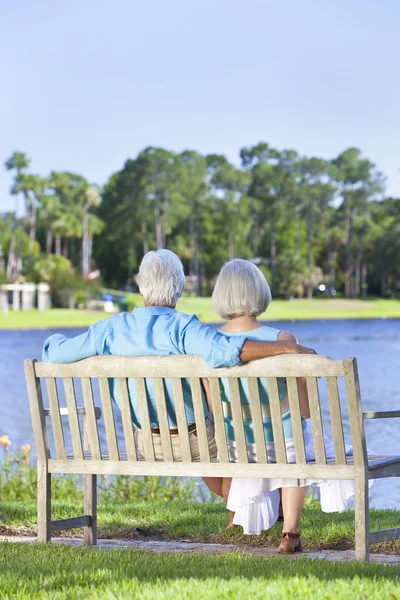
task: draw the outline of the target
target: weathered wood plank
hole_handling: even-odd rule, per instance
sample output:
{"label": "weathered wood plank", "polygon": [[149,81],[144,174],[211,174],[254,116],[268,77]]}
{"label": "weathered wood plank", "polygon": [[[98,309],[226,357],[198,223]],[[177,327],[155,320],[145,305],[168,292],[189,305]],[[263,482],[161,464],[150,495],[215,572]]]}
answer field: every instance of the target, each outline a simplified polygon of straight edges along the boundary
{"label": "weathered wood plank", "polygon": [[119,460],[119,452],[116,433],[113,409],[109,386],[107,378],[98,378],[99,386],[102,403],[105,427],[108,450],[111,460]]}
{"label": "weathered wood plank", "polygon": [[366,419],[371,419],[392,418],[400,418],[400,411],[365,411],[367,412],[363,412],[363,418]]}
{"label": "weathered wood plank", "polygon": [[53,532],[62,530],[66,530],[74,528],[78,528],[91,525],[91,518],[87,515],[83,516],[75,517],[71,518],[67,518],[59,520],[55,520],[51,522],[51,531]]}
{"label": "weathered wood plank", "polygon": [[248,456],[245,436],[241,401],[239,389],[239,382],[237,378],[229,378],[229,393],[232,412],[233,423],[238,462],[241,463],[248,463]]}
{"label": "weathered wood plank", "polygon": [[306,380],[307,389],[310,411],[312,430],[314,445],[315,455],[317,463],[326,463],[326,456],[324,438],[322,420],[318,384],[316,377],[307,377]]}
{"label": "weathered wood plank", "polygon": [[55,378],[46,378],[46,385],[50,408],[54,440],[57,458],[62,459],[66,458],[65,444],[60,412],[58,392]]}
{"label": "weathered wood plank", "polygon": [[165,378],[178,377],[197,377],[201,378],[222,377],[297,377],[314,376],[318,377],[331,376],[343,376],[343,362],[334,360],[318,355],[282,355],[249,362],[235,367],[212,369],[200,357],[183,355],[178,355],[167,357],[139,357],[97,356],[74,363],[64,364],[38,363],[35,368],[37,376],[44,377],[124,377],[161,377]]}
{"label": "weathered wood plank", "polygon": [[49,473],[85,473],[135,475],[149,475],[194,477],[198,476],[217,477],[232,477],[297,478],[334,479],[355,479],[355,467],[351,465],[338,465],[332,464],[324,465],[310,464],[300,465],[291,463],[287,464],[270,463],[266,464],[251,463],[247,464],[234,463],[202,462],[198,461],[190,463],[180,462],[168,463],[160,461],[153,462],[141,461],[120,461],[72,460],[60,461],[56,459],[49,459]]}
{"label": "weathered wood plank", "polygon": [[369,533],[369,543],[371,544],[385,541],[396,540],[400,539],[400,528],[392,528],[390,529],[375,531]]}
{"label": "weathered wood plank", "polygon": [[93,460],[101,460],[101,453],[99,437],[95,412],[94,402],[91,379],[87,377],[82,377],[81,381],[85,410],[85,424],[88,441],[91,454]]}
{"label": "weathered wood plank", "polygon": [[163,379],[158,377],[153,378],[153,380],[159,425],[164,461],[171,462],[174,460],[173,455],[170,428],[167,411]]}
{"label": "weathered wood plank", "polygon": [[139,414],[144,448],[145,456],[145,460],[150,461],[154,461],[155,459],[153,437],[151,430],[151,426],[147,398],[145,382],[145,378],[135,378],[136,393],[138,398]]}
{"label": "weathered wood plank", "polygon": [[179,433],[179,441],[182,451],[182,460],[185,462],[191,462],[191,454],[188,427],[184,400],[182,388],[182,382],[180,378],[172,378],[172,388],[177,421],[177,426]]}
{"label": "weathered wood plank", "polygon": [[200,459],[205,462],[210,462],[210,456],[204,410],[203,397],[201,390],[201,386],[200,379],[191,377],[190,381],[193,403],[196,425],[196,434],[198,439]]}
{"label": "weathered wood plank", "polygon": [[258,382],[257,378],[248,378],[248,385],[250,400],[250,407],[252,419],[256,450],[257,458],[257,462],[261,464],[269,463],[268,461],[264,431],[264,425],[262,412],[259,393]]}
{"label": "weathered wood plank", "polygon": [[355,491],[354,500],[355,530],[355,548],[356,560],[365,561],[369,561],[369,496],[368,479],[365,467],[361,466],[362,467],[356,467],[356,474],[354,487]]}
{"label": "weathered wood plank", "polygon": [[[64,378],[63,381],[64,388],[67,406],[66,412],[68,416],[70,428],[74,458],[79,459],[83,459],[82,437],[80,427],[78,415],[78,411],[76,403],[76,399],[73,378]],[[60,412],[63,415],[62,409]]]}
{"label": "weathered wood plank", "polygon": [[273,432],[276,460],[278,464],[287,464],[286,448],[283,427],[279,394],[276,378],[267,377],[267,381],[272,425]]}
{"label": "weathered wood plank", "polygon": [[225,424],[221,397],[220,384],[218,378],[211,378],[209,381],[211,393],[211,397],[214,421],[216,441],[218,449],[218,457],[220,463],[228,463],[229,459],[227,447],[227,442]]}
{"label": "weathered wood plank", "polygon": [[354,357],[353,359],[344,359],[344,367],[346,391],[351,438],[353,449],[354,461],[357,466],[365,466],[368,462],[365,435],[364,424],[362,416],[361,398],[358,375],[357,361]]}
{"label": "weathered wood plank", "polygon": [[50,456],[45,417],[40,379],[37,377],[35,372],[36,360],[28,359],[24,361],[24,365],[28,396],[32,422],[34,436],[37,456],[39,462],[45,462]]}
{"label": "weathered wood plank", "polygon": [[337,464],[346,464],[346,454],[344,437],[340,402],[337,377],[328,377],[326,378],[328,394],[328,399],[330,410],[333,443],[334,445],[335,456]]}
{"label": "weathered wood plank", "polygon": [[369,479],[377,479],[391,477],[400,477],[400,459],[399,462],[389,465],[376,468],[378,469],[373,469],[369,468],[368,475]]}
{"label": "weathered wood plank", "polygon": [[37,492],[37,511],[38,531],[37,536],[38,542],[46,543],[51,540],[51,475],[48,471],[48,462],[38,461],[37,468],[38,477]]}
{"label": "weathered wood plank", "polygon": [[84,512],[89,518],[89,523],[84,526],[84,544],[89,546],[97,544],[97,474],[85,474],[84,479]]}
{"label": "weathered wood plank", "polygon": [[288,377],[287,380],[288,395],[292,425],[296,459],[296,463],[301,464],[306,464],[306,455],[303,431],[303,421],[301,415],[300,403],[298,391],[297,380],[296,378]]}
{"label": "weathered wood plank", "polygon": [[125,378],[117,378],[117,385],[120,403],[121,416],[123,427],[125,446],[128,457],[129,460],[136,461],[137,457],[131,413],[129,396],[128,392],[127,381]]}
{"label": "weathered wood plank", "polygon": [[362,416],[361,400],[357,364],[356,359],[344,359],[344,369],[350,428],[353,447],[353,451],[354,463],[356,467],[355,490],[355,546],[356,560],[369,561],[369,499],[368,476],[368,460],[364,428],[364,422]]}

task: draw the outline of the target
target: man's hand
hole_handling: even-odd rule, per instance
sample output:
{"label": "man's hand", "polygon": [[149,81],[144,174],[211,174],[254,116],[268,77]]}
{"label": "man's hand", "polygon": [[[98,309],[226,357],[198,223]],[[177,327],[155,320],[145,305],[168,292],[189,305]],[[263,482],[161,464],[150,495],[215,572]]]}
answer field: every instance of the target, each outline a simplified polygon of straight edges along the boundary
{"label": "man's hand", "polygon": [[286,342],[290,344],[287,353],[294,354],[318,354],[314,350],[303,346],[299,344],[297,339],[294,335],[289,332],[285,331],[281,331],[278,336],[278,342]]}
{"label": "man's hand", "polygon": [[290,342],[281,342],[283,343],[287,343],[288,345],[288,351],[285,353],[294,354],[317,354],[317,352],[313,349],[306,347],[296,343]]}

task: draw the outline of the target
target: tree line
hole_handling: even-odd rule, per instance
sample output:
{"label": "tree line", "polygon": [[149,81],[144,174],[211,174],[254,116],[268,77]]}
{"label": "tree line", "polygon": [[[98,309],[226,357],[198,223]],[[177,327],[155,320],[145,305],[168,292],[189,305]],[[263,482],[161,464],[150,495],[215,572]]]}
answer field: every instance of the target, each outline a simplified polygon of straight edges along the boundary
{"label": "tree line", "polygon": [[[203,155],[191,150],[177,153],[162,148],[148,147],[135,158],[127,160],[121,170],[113,174],[101,190],[79,174],[53,171],[46,178],[29,172],[30,161],[23,152],[14,152],[4,165],[13,175],[12,191],[16,199],[16,209],[0,217],[0,270],[9,282],[28,275],[33,264],[46,256],[65,256],[85,278],[95,269],[100,270],[104,284],[123,288],[137,270],[142,255],[150,249],[168,247],[179,255],[185,266],[190,290],[202,296],[209,292],[220,265],[234,257],[248,258],[259,265],[270,281],[274,295],[285,297],[311,295],[320,283],[349,297],[364,297],[368,294],[393,295],[398,291],[400,268],[400,199],[385,197],[385,179],[373,163],[356,148],[349,148],[331,160],[303,156],[293,150],[278,150],[264,142],[240,150],[240,166],[233,165],[222,154]],[[21,197],[24,203],[24,216],[19,219],[17,203]]]}

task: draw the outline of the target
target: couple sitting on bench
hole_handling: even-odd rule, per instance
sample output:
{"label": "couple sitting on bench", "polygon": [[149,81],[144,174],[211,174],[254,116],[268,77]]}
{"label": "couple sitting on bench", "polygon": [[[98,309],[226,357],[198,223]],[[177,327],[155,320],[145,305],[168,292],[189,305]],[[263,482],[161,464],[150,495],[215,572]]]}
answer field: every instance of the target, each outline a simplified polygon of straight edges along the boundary
{"label": "couple sitting on bench", "polygon": [[[182,293],[185,280],[183,267],[178,257],[168,249],[145,254],[139,269],[138,283],[145,307],[136,309],[131,313],[120,313],[93,325],[82,335],[72,338],[57,333],[46,340],[42,360],[57,363],[69,363],[97,355],[142,356],[168,356],[178,354],[194,354],[200,356],[213,368],[234,366],[255,359],[283,354],[315,354],[314,350],[299,345],[292,334],[259,324],[257,317],[267,309],[271,299],[270,289],[262,272],[253,264],[245,260],[235,259],[224,265],[217,280],[213,295],[213,305],[219,316],[228,322],[218,330],[201,324],[195,315],[187,315],[176,311],[175,306]],[[300,535],[300,516],[308,486],[312,483],[318,483],[322,508],[329,511],[345,509],[347,500],[353,493],[352,485],[345,482],[316,482],[298,479],[251,479],[203,478],[212,491],[224,498],[231,513],[231,524],[240,524],[246,533],[257,534],[273,525],[278,518],[280,501],[282,505],[284,522],[280,550],[283,554],[301,550]],[[293,437],[285,379],[279,379],[278,386],[288,463],[294,460]],[[183,380],[182,384],[192,460],[200,458],[193,404],[189,381]],[[165,395],[174,461],[182,460],[171,382],[165,379]],[[314,453],[308,406],[307,390],[304,382],[299,379],[298,388],[307,460],[313,460]],[[163,460],[162,448],[153,383],[147,379],[146,386],[155,455],[156,460]],[[274,443],[268,405],[268,388],[265,380],[259,380],[260,400],[263,406],[264,433],[269,461],[274,461]],[[221,379],[221,398],[223,403],[230,461],[237,461],[228,385]],[[240,384],[240,394],[243,411],[245,433],[250,462],[256,460],[254,437],[251,418],[246,418],[249,401],[247,383],[244,379]],[[202,389],[211,460],[218,458],[208,380],[204,379]],[[134,381],[128,380],[132,419],[135,428],[135,440],[139,453],[145,454]],[[111,394],[115,402],[119,404],[118,389],[110,379]],[[328,457],[332,446],[327,439],[325,443]]]}

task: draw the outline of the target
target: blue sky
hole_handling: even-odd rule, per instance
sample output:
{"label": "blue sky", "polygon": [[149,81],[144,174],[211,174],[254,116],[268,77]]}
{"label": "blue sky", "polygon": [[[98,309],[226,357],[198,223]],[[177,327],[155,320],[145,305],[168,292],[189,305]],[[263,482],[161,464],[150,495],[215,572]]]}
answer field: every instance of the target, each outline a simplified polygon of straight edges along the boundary
{"label": "blue sky", "polygon": [[[14,149],[26,152],[32,160],[31,171],[44,175],[55,169],[78,172],[100,185],[129,158],[150,144],[178,151],[188,148],[225,154],[237,164],[239,147],[265,141],[280,148],[294,148],[303,154],[333,157],[348,146],[358,146],[388,176],[387,193],[400,196],[399,116],[400,98],[400,3],[396,0],[246,0],[71,0],[67,2],[44,0],[0,0],[0,163],[4,162]],[[9,196],[10,174],[0,167],[0,211],[13,207],[13,199]]]}

